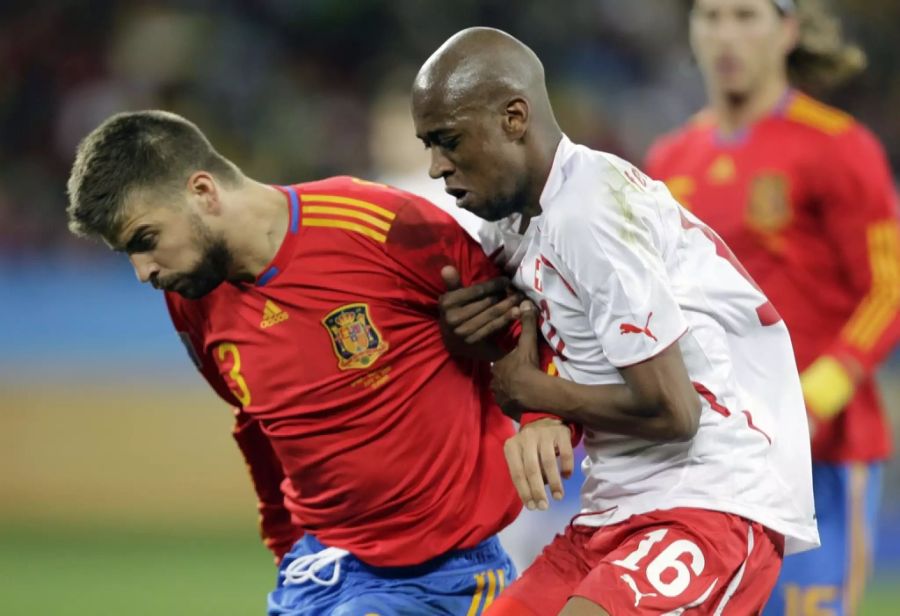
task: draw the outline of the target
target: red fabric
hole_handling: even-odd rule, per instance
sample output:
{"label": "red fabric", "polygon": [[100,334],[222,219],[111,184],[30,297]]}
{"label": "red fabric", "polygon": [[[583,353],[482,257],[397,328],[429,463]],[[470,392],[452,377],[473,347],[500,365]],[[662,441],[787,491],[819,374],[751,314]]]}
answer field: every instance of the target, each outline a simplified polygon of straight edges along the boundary
{"label": "red fabric", "polygon": [[[438,298],[445,288],[439,272],[447,263],[457,265],[466,286],[499,275],[494,265],[448,215],[408,193],[343,177],[295,186],[312,203],[316,194],[339,198],[318,206],[343,208],[344,215],[315,213],[316,218],[360,223],[384,235],[384,242],[348,229],[297,224],[297,234],[288,234],[274,261],[280,271],[263,286],[226,283],[201,300],[191,301],[172,294],[166,296],[176,329],[188,333],[206,378],[223,399],[240,408],[235,436],[248,463],[259,497],[266,543],[279,555],[303,532],[312,533],[325,544],[346,549],[377,567],[415,565],[453,549],[472,547],[508,525],[522,506],[506,471],[502,443],[513,434],[513,425],[500,411],[489,392],[489,366],[451,358],[444,347],[438,325]],[[366,352],[342,359],[338,344],[368,344]],[[372,215],[389,225],[386,230],[346,213]],[[362,327],[336,325],[334,310]],[[379,210],[365,209],[352,199],[375,205]],[[358,363],[368,352],[368,364]]]}
{"label": "red fabric", "polygon": [[[760,613],[775,585],[783,557],[783,537],[735,515],[697,509],[680,508],[635,516],[620,524],[598,528],[571,525],[551,543],[518,580],[508,587],[487,612],[486,616],[526,615],[541,616],[558,614],[571,596],[583,597],[599,605],[612,615],[678,613],[679,608],[689,608],[690,614],[713,614],[724,603],[724,614],[754,615]],[[752,532],[753,544],[750,549],[748,536]]]}
{"label": "red fabric", "polygon": [[714,229],[728,244],[777,309],[790,331],[801,371],[822,355],[856,359],[866,374],[851,402],[835,420],[818,426],[813,442],[813,458],[825,462],[872,461],[886,458],[890,452],[889,432],[875,386],[874,371],[900,338],[900,257],[896,194],[884,152],[870,132],[844,114],[799,93],[790,93],[781,107],[730,142],[722,139],[709,112],[656,144],[649,155],[647,170],[652,177],[666,181],[676,198]]}

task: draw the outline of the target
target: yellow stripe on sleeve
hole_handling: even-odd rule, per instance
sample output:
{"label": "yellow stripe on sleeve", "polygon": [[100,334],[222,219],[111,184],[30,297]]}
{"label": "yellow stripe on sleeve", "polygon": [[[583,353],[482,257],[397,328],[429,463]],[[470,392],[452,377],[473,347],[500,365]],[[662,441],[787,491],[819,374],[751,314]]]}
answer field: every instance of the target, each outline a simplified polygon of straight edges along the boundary
{"label": "yellow stripe on sleeve", "polygon": [[301,194],[301,200],[303,204],[334,204],[347,205],[367,210],[380,216],[388,221],[392,221],[396,218],[396,214],[380,206],[361,200],[352,198],[333,195],[311,194]]}
{"label": "yellow stripe on sleeve", "polygon": [[385,234],[379,232],[372,228],[365,225],[342,220],[323,218],[316,218],[304,217],[302,220],[302,226],[313,227],[338,228],[358,233],[364,235],[382,243],[386,242],[387,238]]}
{"label": "yellow stripe on sleeve", "polygon": [[302,209],[304,214],[328,214],[353,218],[364,221],[376,227],[385,231],[389,231],[391,224],[381,219],[363,212],[345,207],[322,206],[316,205],[304,205]]}
{"label": "yellow stripe on sleeve", "polygon": [[841,332],[845,341],[863,351],[868,351],[875,345],[884,331],[894,320],[900,307],[900,230],[896,221],[890,220],[871,225],[867,231],[867,239],[869,255],[869,264],[872,274],[871,288]]}

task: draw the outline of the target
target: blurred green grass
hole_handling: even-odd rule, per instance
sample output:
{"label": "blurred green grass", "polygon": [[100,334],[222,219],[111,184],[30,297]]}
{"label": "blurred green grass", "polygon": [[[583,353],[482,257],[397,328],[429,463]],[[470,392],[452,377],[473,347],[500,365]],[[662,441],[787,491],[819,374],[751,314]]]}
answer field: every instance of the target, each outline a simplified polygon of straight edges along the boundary
{"label": "blurred green grass", "polygon": [[239,616],[265,613],[266,594],[275,582],[275,569],[269,554],[255,536],[252,526],[231,533],[219,530],[210,533],[161,530],[146,532],[112,529],[66,529],[0,528],[0,614],[11,616],[199,615]]}
{"label": "blurred green grass", "polygon": [[[237,616],[265,614],[265,595],[274,583],[275,570],[269,555],[249,528],[210,531],[160,528],[149,531],[109,528],[43,528],[17,524],[0,526],[0,614],[7,616],[65,616],[148,615]],[[885,579],[874,583],[859,614],[863,616],[894,616],[900,612],[900,586]]]}

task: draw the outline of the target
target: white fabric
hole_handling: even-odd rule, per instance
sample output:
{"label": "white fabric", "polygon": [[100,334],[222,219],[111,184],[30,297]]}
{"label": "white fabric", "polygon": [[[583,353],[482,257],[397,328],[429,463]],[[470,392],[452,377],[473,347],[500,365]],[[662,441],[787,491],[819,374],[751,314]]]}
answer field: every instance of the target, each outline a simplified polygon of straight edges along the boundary
{"label": "white fabric", "polygon": [[[311,581],[318,585],[325,586],[333,586],[339,581],[341,572],[340,560],[350,553],[346,550],[332,547],[328,547],[316,553],[301,556],[292,561],[285,569],[282,574],[284,578],[283,585],[298,585]],[[333,564],[332,574],[329,578],[318,577],[319,572]]]}
{"label": "white fabric", "polygon": [[764,326],[758,308],[766,304],[766,297],[729,261],[718,238],[673,199],[663,183],[653,181],[624,160],[574,144],[563,137],[541,198],[542,214],[532,220],[508,267],[516,282],[542,310],[544,338],[567,359],[555,362],[562,377],[584,384],[622,383],[618,369],[646,360],[678,342],[691,379],[712,392],[724,412],[716,412],[704,398],[699,433],[689,442],[661,443],[587,430],[582,497],[584,513],[615,508],[609,515],[581,517],[579,523],[596,526],[616,523],[638,513],[677,507],[693,507],[739,514],[785,535],[787,554],[809,549],[820,544],[814,517],[808,426],[789,335],[782,321]]}

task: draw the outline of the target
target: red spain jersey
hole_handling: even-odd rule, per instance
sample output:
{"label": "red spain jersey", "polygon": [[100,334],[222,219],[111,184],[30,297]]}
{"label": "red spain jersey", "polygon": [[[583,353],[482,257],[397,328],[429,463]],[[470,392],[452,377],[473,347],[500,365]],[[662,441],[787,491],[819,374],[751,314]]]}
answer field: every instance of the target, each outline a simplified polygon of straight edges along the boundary
{"label": "red spain jersey", "polygon": [[516,517],[522,507],[505,467],[503,442],[514,433],[512,422],[501,414],[489,390],[489,365],[451,358],[444,346],[438,324],[438,297],[446,290],[439,271],[446,264],[458,266],[464,286],[499,275],[494,265],[448,214],[420,198],[392,188],[344,176],[283,188],[291,219],[283,244],[255,284],[224,284],[202,299],[192,301],[170,293],[166,295],[173,323],[194,354],[202,372],[221,397],[237,407],[236,439],[247,461],[259,496],[264,539],[279,558],[306,531],[327,545],[342,548],[375,566],[403,566],[421,563],[453,549],[472,547],[502,529]]}
{"label": "red spain jersey", "polygon": [[779,311],[790,330],[800,371],[822,355],[857,360],[867,374],[848,406],[834,420],[818,426],[813,442],[813,458],[829,462],[868,461],[886,458],[890,450],[889,433],[874,379],[874,371],[900,338],[900,241],[896,194],[884,152],[872,134],[846,114],[792,90],[772,113],[733,138],[723,139],[711,111],[702,112],[684,128],[660,140],[650,152],[646,170],[651,176],[665,181],[676,198],[721,235]]}

